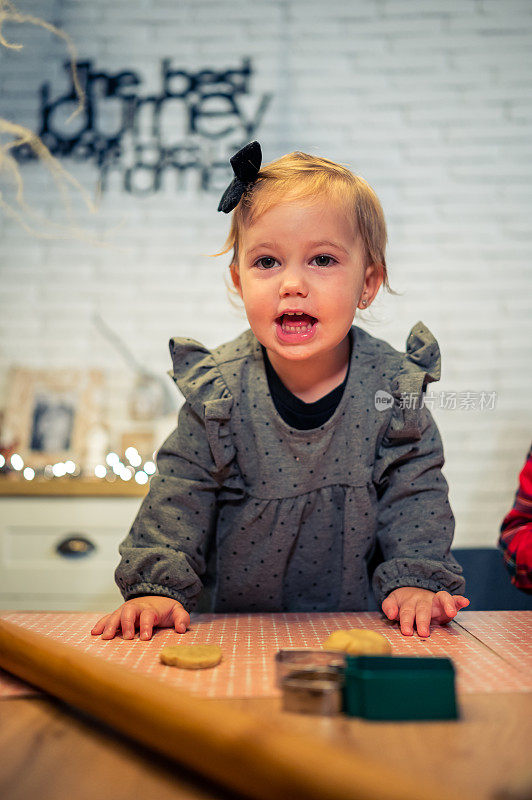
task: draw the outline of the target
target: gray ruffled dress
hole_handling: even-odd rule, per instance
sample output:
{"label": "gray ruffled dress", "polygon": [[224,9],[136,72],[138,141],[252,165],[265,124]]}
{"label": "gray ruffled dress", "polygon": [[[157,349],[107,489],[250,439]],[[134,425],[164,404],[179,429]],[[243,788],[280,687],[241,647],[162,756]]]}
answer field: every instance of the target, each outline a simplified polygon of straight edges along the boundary
{"label": "gray ruffled dress", "polygon": [[232,341],[210,351],[193,339],[177,338],[170,340],[174,379],[185,398],[176,428],[159,450],[157,471],[130,531],[120,547],[121,560],[114,576],[125,600],[140,595],[164,595],[178,600],[188,611],[251,612],[367,610],[373,592],[378,607],[391,590],[404,585],[463,594],[465,583],[461,568],[450,552],[455,524],[442,471],[443,449],[438,429],[422,398],[427,384],[440,378],[440,354],[437,342],[424,324],[418,321],[409,334],[406,355],[355,325],[350,330],[352,349],[347,382],[339,405],[325,424],[307,431],[290,427],[277,412],[270,393],[260,344],[249,329]]}

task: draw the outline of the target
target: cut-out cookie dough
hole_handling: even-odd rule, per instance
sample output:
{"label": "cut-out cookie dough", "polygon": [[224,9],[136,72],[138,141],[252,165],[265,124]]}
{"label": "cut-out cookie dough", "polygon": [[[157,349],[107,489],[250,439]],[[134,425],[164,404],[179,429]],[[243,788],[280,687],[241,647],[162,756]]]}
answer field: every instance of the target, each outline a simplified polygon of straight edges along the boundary
{"label": "cut-out cookie dough", "polygon": [[202,669],[216,666],[222,660],[222,653],[221,649],[218,645],[200,644],[195,645],[187,645],[167,646],[161,650],[159,656],[161,662],[167,665],[180,667],[186,669]]}
{"label": "cut-out cookie dough", "polygon": [[374,631],[362,629],[351,629],[349,630],[338,630],[331,633],[323,645],[323,649],[328,650],[338,650],[343,651],[350,655],[383,655],[390,654],[392,650],[391,646],[387,639],[381,634]]}

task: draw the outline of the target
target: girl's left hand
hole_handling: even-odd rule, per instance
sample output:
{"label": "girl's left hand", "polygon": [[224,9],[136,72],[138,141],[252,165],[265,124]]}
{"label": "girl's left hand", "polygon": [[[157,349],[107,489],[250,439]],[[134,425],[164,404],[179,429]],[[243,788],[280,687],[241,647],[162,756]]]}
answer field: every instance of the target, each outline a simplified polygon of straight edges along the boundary
{"label": "girl's left hand", "polygon": [[469,605],[469,600],[463,596],[457,595],[452,595],[445,591],[434,592],[414,587],[402,587],[392,591],[385,599],[382,604],[382,610],[389,620],[398,619],[400,625],[401,633],[406,636],[413,635],[414,621],[416,625],[419,637],[430,637],[430,625],[431,621],[441,624],[447,623],[453,619],[459,610]]}

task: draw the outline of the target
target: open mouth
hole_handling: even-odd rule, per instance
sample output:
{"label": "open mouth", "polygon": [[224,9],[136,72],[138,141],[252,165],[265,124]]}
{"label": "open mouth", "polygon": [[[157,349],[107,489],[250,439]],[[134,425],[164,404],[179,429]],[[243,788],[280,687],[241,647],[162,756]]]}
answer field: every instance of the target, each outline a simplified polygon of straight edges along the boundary
{"label": "open mouth", "polygon": [[316,324],[318,320],[312,316],[305,313],[297,313],[286,313],[279,316],[276,321],[282,328],[283,332],[296,334],[307,333],[311,331],[312,327]]}

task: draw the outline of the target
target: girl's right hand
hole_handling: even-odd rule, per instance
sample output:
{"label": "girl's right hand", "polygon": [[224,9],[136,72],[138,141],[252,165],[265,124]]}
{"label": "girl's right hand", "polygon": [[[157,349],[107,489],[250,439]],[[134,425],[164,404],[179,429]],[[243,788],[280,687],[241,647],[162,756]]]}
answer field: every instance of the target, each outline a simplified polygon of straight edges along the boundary
{"label": "girl's right hand", "polygon": [[125,601],[117,610],[100,618],[91,631],[92,635],[102,635],[102,639],[112,639],[119,628],[121,628],[123,639],[134,639],[136,626],[140,631],[139,639],[146,640],[151,639],[153,627],[174,627],[176,632],[185,633],[190,622],[190,615],[179,602],[170,598],[161,596],[142,596]]}

